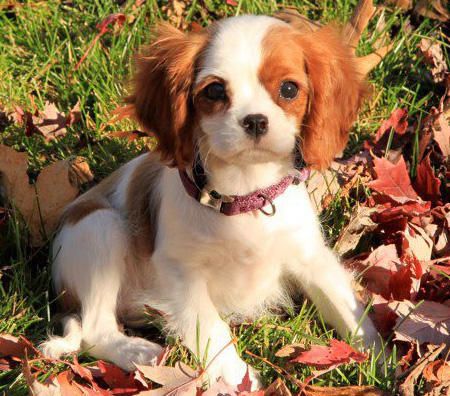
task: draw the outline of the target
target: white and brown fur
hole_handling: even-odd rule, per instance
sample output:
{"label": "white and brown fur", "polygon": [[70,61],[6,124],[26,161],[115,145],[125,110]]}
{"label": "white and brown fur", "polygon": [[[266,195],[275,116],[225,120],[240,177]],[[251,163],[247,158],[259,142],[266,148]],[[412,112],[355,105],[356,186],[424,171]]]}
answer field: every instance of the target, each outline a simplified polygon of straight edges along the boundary
{"label": "white and brown fur", "polygon": [[[334,27],[325,27],[316,32],[301,34],[284,22],[265,16],[242,16],[221,21],[199,33],[182,33],[167,25],[157,27],[155,41],[138,57],[134,91],[127,102],[144,128],[156,134],[159,143],[155,153],[143,155],[128,163],[68,207],[60,230],[53,244],[53,277],[56,291],[65,295],[67,303],[79,306],[79,315],[66,317],[63,337],[52,337],[42,345],[46,355],[55,356],[85,348],[95,357],[109,360],[126,369],[134,369],[134,363],[153,362],[162,347],[141,338],[128,337],[119,330],[119,322],[136,325],[145,321],[144,304],[165,312],[168,330],[179,336],[187,347],[196,352],[197,326],[199,322],[200,354],[207,352],[209,362],[218,354],[208,371],[212,379],[222,377],[230,384],[240,383],[247,369],[231,342],[230,331],[224,317],[256,317],[269,305],[286,301],[285,279],[294,280],[314,302],[326,320],[342,335],[357,333],[369,346],[378,336],[369,319],[360,324],[363,311],[352,291],[351,278],[324,242],[319,224],[304,185],[291,186],[275,200],[276,216],[269,217],[258,211],[228,217],[200,204],[187,194],[180,180],[178,169],[191,169],[196,153],[200,156],[211,187],[223,194],[243,195],[275,183],[292,171],[296,141],[309,166],[323,170],[345,146],[349,129],[355,118],[365,90],[365,82],[357,73],[354,58]],[[248,137],[241,126],[242,117],[255,113],[265,114],[269,122],[268,132],[257,141]],[[213,81],[219,81],[226,86],[226,99],[214,102],[204,96],[204,88]],[[297,97],[288,101],[279,96],[280,83],[285,80],[294,81],[299,89]]]}

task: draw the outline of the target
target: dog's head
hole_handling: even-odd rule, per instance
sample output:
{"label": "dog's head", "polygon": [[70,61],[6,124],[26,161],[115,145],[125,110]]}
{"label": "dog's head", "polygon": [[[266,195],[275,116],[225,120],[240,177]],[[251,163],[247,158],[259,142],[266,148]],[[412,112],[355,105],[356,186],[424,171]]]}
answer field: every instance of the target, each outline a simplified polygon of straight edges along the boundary
{"label": "dog's head", "polygon": [[274,161],[292,156],[297,143],[305,160],[310,166],[323,169],[327,167],[336,154],[342,151],[347,141],[349,128],[355,119],[365,90],[363,78],[358,74],[354,56],[336,28],[328,26],[311,33],[301,33],[286,23],[273,18],[261,16],[242,16],[223,20],[198,33],[183,33],[166,24],[159,25],[155,31],[155,41],[137,57],[137,70],[134,82],[134,92],[128,99],[137,118],[146,130],[153,132],[158,139],[158,148],[164,159],[181,169],[192,162],[196,147],[230,163]]}

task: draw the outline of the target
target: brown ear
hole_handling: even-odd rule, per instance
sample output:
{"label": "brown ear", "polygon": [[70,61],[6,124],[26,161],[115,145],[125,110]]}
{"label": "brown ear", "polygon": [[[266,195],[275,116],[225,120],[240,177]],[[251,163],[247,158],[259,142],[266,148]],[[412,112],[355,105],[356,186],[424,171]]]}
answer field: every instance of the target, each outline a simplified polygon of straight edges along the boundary
{"label": "brown ear", "polygon": [[184,167],[192,160],[193,152],[193,111],[190,96],[199,53],[206,43],[206,33],[183,33],[168,24],[159,24],[154,31],[155,41],[143,50],[136,60],[136,71],[134,79],[134,93],[125,100],[132,106],[134,115],[146,131],[154,133],[158,141],[157,149],[161,154],[161,158],[173,166]]}
{"label": "brown ear", "polygon": [[335,156],[343,150],[347,142],[349,130],[356,117],[364,95],[367,91],[363,76],[358,73],[356,59],[351,50],[345,43],[338,30],[330,26],[319,29],[315,32],[302,35],[300,39],[305,55],[306,68],[309,79],[310,89],[308,112],[303,122],[301,150],[307,164],[317,169],[324,169],[328,167]]}

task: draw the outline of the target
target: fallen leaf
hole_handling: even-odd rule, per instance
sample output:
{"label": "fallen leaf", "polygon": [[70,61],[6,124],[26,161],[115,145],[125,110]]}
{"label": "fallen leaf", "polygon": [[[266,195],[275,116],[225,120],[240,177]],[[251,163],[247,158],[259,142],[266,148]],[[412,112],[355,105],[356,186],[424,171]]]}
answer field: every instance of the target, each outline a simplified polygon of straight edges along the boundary
{"label": "fallen leaf", "polygon": [[59,385],[61,395],[82,396],[84,395],[80,388],[77,387],[72,381],[74,377],[73,373],[69,371],[66,371],[59,373],[56,378],[56,380]]}
{"label": "fallen leaf", "polygon": [[205,396],[211,396],[226,395],[233,396],[237,394],[236,389],[231,386],[225,382],[222,378],[219,378],[219,380],[215,382],[205,391],[200,395]]}
{"label": "fallen leaf", "polygon": [[264,396],[289,396],[293,395],[291,393],[284,382],[279,378],[278,378],[268,386],[264,393]]}
{"label": "fallen leaf", "polygon": [[320,368],[327,368],[332,366],[336,366],[349,363],[353,361],[358,362],[362,362],[367,359],[367,355],[364,354],[357,351],[345,342],[334,339],[330,340],[330,346],[314,345],[308,350],[299,353],[297,356],[289,361],[293,363],[301,363]]}
{"label": "fallen leaf", "polygon": [[412,187],[410,178],[406,166],[406,164],[402,156],[396,165],[383,158],[374,157],[374,168],[377,176],[375,180],[369,183],[369,187],[378,192],[386,195],[396,200],[400,200],[401,202],[405,202],[408,200],[417,200],[419,197]]}
{"label": "fallen leaf", "polygon": [[424,368],[423,375],[427,382],[432,382],[439,384],[450,381],[450,362],[441,359],[430,363]]}
{"label": "fallen leaf", "polygon": [[296,343],[292,344],[289,344],[284,346],[274,354],[277,357],[287,357],[291,358],[298,355],[299,353],[304,351],[307,349],[303,343]]}
{"label": "fallen leaf", "polygon": [[430,301],[423,301],[417,308],[414,303],[410,301],[401,301],[388,304],[398,316],[395,332],[395,339],[399,340],[412,342],[416,340],[421,343],[429,343],[437,345],[443,342],[447,342],[450,336],[450,307],[446,305]]}
{"label": "fallen leaf", "polygon": [[113,390],[113,393],[119,393],[119,391],[123,394],[129,394],[136,393],[137,391],[145,389],[141,382],[137,381],[132,373],[128,373],[116,366],[112,364],[102,361],[98,361],[97,364],[98,368],[99,368],[102,380]]}
{"label": "fallen leaf", "polygon": [[448,68],[441,45],[437,42],[433,42],[429,39],[423,38],[419,44],[419,48],[423,55],[427,63],[431,68],[430,72],[434,82],[439,83],[444,82],[449,72]]}
{"label": "fallen leaf", "polygon": [[416,225],[409,223],[404,232],[405,238],[408,243],[407,251],[419,260],[424,261],[430,260],[432,252],[433,245],[433,241],[431,239],[426,233],[424,229]]}
{"label": "fallen leaf", "polygon": [[340,190],[339,177],[339,171],[340,165],[334,162],[330,169],[322,172],[316,171],[312,171],[309,178],[306,180],[305,184],[311,200],[317,212],[321,212],[323,208],[323,202],[326,197],[330,195],[333,196]]}
{"label": "fallen leaf", "polygon": [[27,154],[18,152],[4,145],[0,145],[0,171],[2,175],[2,182],[6,190],[6,195],[19,211],[28,225],[33,245],[39,246],[54,232],[58,224],[60,216],[65,206],[75,199],[79,192],[78,186],[83,183],[86,177],[79,179],[80,168],[87,172],[86,165],[81,166],[79,157],[73,161],[63,160],[55,162],[44,168],[40,173],[35,184],[30,185],[27,173]]}
{"label": "fallen leaf", "polygon": [[397,266],[400,261],[395,245],[391,244],[389,245],[381,245],[369,254],[369,256],[359,264],[355,263],[357,269],[359,269],[362,274],[365,286],[372,292],[380,295],[389,300],[391,295],[391,287],[390,280],[393,273],[397,271]]}
{"label": "fallen leaf", "polygon": [[24,357],[26,353],[30,353],[34,350],[30,342],[26,340],[26,339],[22,337],[18,338],[9,334],[0,334],[0,357],[11,356],[20,358]]}
{"label": "fallen leaf", "polygon": [[448,11],[448,7],[447,0],[418,0],[414,9],[414,12],[422,16],[429,18],[438,20],[442,22],[446,22],[450,19],[450,15]]}
{"label": "fallen leaf", "polygon": [[392,129],[401,136],[406,133],[408,126],[408,114],[406,110],[402,109],[397,109],[393,111],[388,120],[384,120],[377,132],[375,141],[378,142],[382,138],[384,134]]}
{"label": "fallen leaf", "polygon": [[115,13],[110,15],[105,18],[97,25],[98,33],[91,42],[87,49],[82,56],[75,66],[74,71],[78,70],[87,57],[89,53],[100,38],[109,31],[109,25],[122,27],[126,20],[126,16],[122,13]]}
{"label": "fallen leaf", "polygon": [[388,0],[388,3],[394,5],[394,6],[406,11],[412,9],[413,7],[413,0]]}
{"label": "fallen leaf", "polygon": [[55,104],[47,101],[44,106],[44,110],[39,112],[37,116],[32,115],[33,131],[38,133],[42,135],[46,141],[51,141],[56,139],[62,136],[65,136],[67,132],[66,127],[66,117],[63,113],[58,110]]}
{"label": "fallen leaf", "polygon": [[68,115],[66,119],[66,124],[67,126],[71,126],[81,121],[81,116],[80,101],[78,100],[73,108],[70,110]]}
{"label": "fallen leaf", "polygon": [[202,377],[198,377],[198,373],[183,363],[178,362],[175,367],[163,366],[150,366],[136,365],[137,369],[148,379],[155,383],[162,385],[162,387],[152,390],[141,392],[142,395],[154,396],[165,395],[176,390],[176,395],[191,395],[196,393],[197,386],[201,387]]}
{"label": "fallen leaf", "polygon": [[376,209],[363,206],[358,206],[357,210],[351,217],[349,223],[341,233],[333,249],[341,256],[344,256],[355,249],[359,243],[362,237],[375,229],[378,225],[371,219],[371,215],[377,211]]}
{"label": "fallen leaf", "polygon": [[440,188],[441,184],[440,179],[436,177],[430,162],[430,155],[428,155],[420,163],[417,168],[417,175],[414,181],[413,185],[415,190],[423,200],[428,201],[436,202],[440,200],[441,196]]}
{"label": "fallen leaf", "polygon": [[434,361],[445,347],[445,344],[439,346],[431,345],[428,347],[429,351],[423,355],[423,357],[410,369],[409,373],[403,383],[399,387],[398,389],[400,396],[415,396],[415,392],[414,390],[417,379],[422,375],[424,369],[428,363]]}
{"label": "fallen leaf", "polygon": [[437,143],[443,155],[448,158],[450,155],[450,124],[449,120],[445,117],[444,113],[440,113],[436,121],[433,125],[433,131],[434,139]]}

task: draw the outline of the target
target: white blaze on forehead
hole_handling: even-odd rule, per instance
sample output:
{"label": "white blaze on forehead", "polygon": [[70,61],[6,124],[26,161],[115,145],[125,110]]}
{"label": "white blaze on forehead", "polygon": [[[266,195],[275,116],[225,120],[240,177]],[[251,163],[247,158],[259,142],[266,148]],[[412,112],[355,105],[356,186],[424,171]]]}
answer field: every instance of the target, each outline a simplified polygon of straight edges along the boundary
{"label": "white blaze on forehead", "polygon": [[246,15],[227,19],[220,22],[216,31],[206,51],[203,66],[197,77],[197,83],[207,76],[212,75],[222,78],[232,85],[239,85],[239,94],[244,95],[252,95],[252,85],[258,82],[258,70],[262,60],[263,52],[262,43],[264,39],[271,27],[285,23],[277,19],[265,16],[254,16]]}

